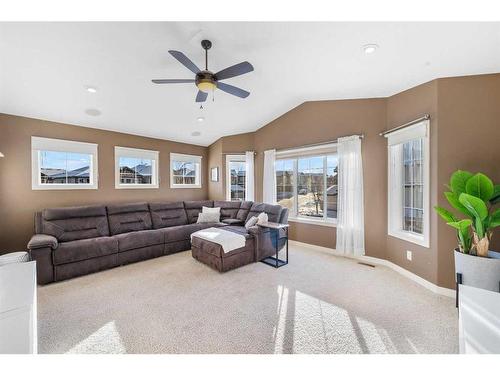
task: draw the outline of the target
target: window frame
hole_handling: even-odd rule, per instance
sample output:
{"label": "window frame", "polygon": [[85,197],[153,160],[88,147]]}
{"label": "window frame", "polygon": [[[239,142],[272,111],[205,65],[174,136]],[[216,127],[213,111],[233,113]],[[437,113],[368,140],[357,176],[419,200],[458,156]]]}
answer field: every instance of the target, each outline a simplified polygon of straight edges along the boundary
{"label": "window frame", "polygon": [[[424,120],[406,128],[384,135],[388,140],[387,164],[388,166],[388,187],[387,191],[388,203],[387,207],[388,217],[388,235],[426,248],[430,248],[430,151],[429,120]],[[422,176],[423,204],[422,224],[423,228],[422,234],[404,230],[403,228],[404,214],[404,184],[402,183],[404,176],[403,168],[404,164],[402,152],[403,144],[418,139],[422,139],[422,156],[423,160],[422,165]],[[395,155],[400,159],[399,168],[393,165],[395,146],[399,146],[401,155]],[[399,188],[395,192],[395,187]]]}
{"label": "window frame", "polygon": [[[231,179],[230,170],[229,166],[230,162],[246,162],[246,156],[243,154],[232,154],[230,155],[226,155],[226,184],[225,182],[226,188],[226,201],[232,201],[231,198]],[[247,200],[246,199],[246,190],[245,188],[243,201]],[[246,173],[245,175],[245,187],[247,182],[246,179]],[[246,165],[245,168],[245,172],[247,172],[246,169]]]}
{"label": "window frame", "polygon": [[[98,189],[98,144],[68,140],[31,136],[31,142],[32,164],[31,163],[32,175],[32,190],[94,190]],[[90,183],[86,184],[65,183],[65,184],[58,183],[50,184],[42,184],[41,179],[41,151],[77,153],[90,155],[89,177]]]}
{"label": "window frame", "polygon": [[[202,156],[176,153],[170,153],[170,159],[169,163],[170,167],[170,188],[175,189],[181,188],[182,189],[188,189],[192,188],[195,189],[202,188]],[[196,170],[195,180],[195,184],[174,184],[174,180],[173,167],[174,162],[180,162],[178,161],[186,162],[190,162],[197,163],[198,167]]]}
{"label": "window frame", "polygon": [[[159,188],[159,151],[124,147],[120,146],[114,146],[115,168],[115,189],[155,189]],[[151,184],[122,184],[120,181],[120,157],[126,157],[152,160],[151,170],[152,174],[151,178],[152,182]]]}
{"label": "window frame", "polygon": [[337,227],[337,218],[327,218],[328,210],[324,207],[323,218],[302,216],[298,214],[298,160],[302,158],[313,157],[323,157],[323,182],[324,186],[323,190],[323,198],[325,206],[327,205],[327,184],[328,162],[328,155],[337,155],[337,143],[328,143],[328,144],[298,148],[281,151],[276,151],[276,159],[275,163],[281,160],[293,160],[293,178],[294,184],[293,188],[294,204],[293,208],[289,213],[289,221],[294,222],[331,227]]}

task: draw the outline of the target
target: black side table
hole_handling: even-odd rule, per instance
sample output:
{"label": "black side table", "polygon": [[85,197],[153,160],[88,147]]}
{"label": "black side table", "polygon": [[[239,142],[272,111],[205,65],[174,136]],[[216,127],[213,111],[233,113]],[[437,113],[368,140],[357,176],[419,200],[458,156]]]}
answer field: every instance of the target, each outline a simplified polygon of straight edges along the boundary
{"label": "black side table", "polygon": [[[264,258],[261,262],[270,266],[277,268],[281,267],[288,264],[288,232],[289,224],[283,224],[271,222],[266,223],[258,224],[258,226],[269,229],[276,232],[276,236],[275,247],[276,252],[275,257],[271,256]],[[285,260],[279,259],[279,247],[280,233],[280,229],[283,229],[285,233],[286,245],[286,256]]]}

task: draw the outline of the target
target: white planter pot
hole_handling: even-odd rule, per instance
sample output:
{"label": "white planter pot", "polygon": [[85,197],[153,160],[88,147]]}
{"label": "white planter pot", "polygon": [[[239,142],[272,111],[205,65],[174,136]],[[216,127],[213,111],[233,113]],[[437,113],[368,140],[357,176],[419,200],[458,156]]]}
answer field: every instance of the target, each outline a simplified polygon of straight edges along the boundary
{"label": "white planter pot", "polygon": [[488,258],[465,254],[455,249],[455,272],[462,274],[462,284],[495,292],[499,292],[500,284],[500,253],[492,252],[490,250]]}

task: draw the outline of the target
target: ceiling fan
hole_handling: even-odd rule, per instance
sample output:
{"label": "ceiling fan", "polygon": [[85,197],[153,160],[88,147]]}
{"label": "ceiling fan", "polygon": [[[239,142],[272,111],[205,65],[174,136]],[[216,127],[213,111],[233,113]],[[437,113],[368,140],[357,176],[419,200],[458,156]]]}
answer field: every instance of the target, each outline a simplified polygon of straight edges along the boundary
{"label": "ceiling fan", "polygon": [[209,92],[213,91],[217,88],[232,95],[242,98],[248,97],[251,93],[240,88],[221,82],[220,81],[248,73],[254,70],[253,66],[247,61],[234,65],[215,73],[208,70],[208,51],[212,45],[211,41],[207,40],[201,40],[202,47],[205,51],[205,71],[200,69],[185,55],[181,51],[169,50],[169,53],[183,65],[195,74],[195,79],[153,79],[152,82],[158,84],[185,83],[195,83],[199,91],[195,101],[199,103],[206,101]]}

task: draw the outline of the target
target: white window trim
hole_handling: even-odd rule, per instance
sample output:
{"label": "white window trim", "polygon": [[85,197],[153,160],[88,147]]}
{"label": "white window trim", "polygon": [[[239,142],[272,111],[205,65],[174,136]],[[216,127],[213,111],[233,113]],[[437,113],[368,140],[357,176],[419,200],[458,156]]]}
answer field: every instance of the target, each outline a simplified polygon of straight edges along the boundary
{"label": "white window trim", "polygon": [[[430,151],[429,128],[429,120],[425,120],[406,128],[396,131],[385,136],[388,140],[388,224],[388,235],[409,242],[428,248],[430,247]],[[393,184],[394,172],[391,165],[391,146],[419,138],[423,138],[423,234],[420,235],[412,232],[404,231],[401,227],[403,210],[402,209],[402,190],[395,192],[391,187]],[[401,180],[397,177],[397,181]]]}
{"label": "white window trim", "polygon": [[[81,190],[98,189],[98,145],[91,143],[73,141],[31,136],[32,162],[32,190]],[[40,151],[70,152],[74,153],[91,154],[90,165],[90,184],[42,184],[40,173]]]}
{"label": "white window trim", "polygon": [[330,227],[336,227],[337,225],[337,219],[329,218],[331,219],[321,219],[307,218],[299,216],[289,216],[288,221],[293,222],[304,224],[308,224],[321,226]]}
{"label": "white window trim", "polygon": [[[115,146],[115,189],[150,189],[159,188],[159,151],[123,147],[119,146]],[[120,167],[119,163],[120,157],[126,157],[148,159],[152,160],[152,184],[124,184],[120,183]]]}
{"label": "white window trim", "polygon": [[[185,188],[189,189],[196,188],[202,188],[202,167],[201,163],[202,159],[202,156],[185,154],[175,153],[170,153],[170,188]],[[198,163],[199,167],[198,174],[199,174],[198,179],[198,184],[174,184],[173,173],[173,163],[176,161],[181,161]]]}
{"label": "white window trim", "polygon": [[[233,154],[235,155],[226,155],[226,199],[227,201],[231,201],[231,180],[229,163],[232,161],[241,161],[245,162],[247,160],[246,159],[245,155],[239,155]],[[246,198],[246,192],[245,190],[245,194],[244,201]]]}
{"label": "white window trim", "polygon": [[[287,159],[294,159],[294,167],[293,171],[294,175],[294,181],[298,181],[298,158],[304,157],[321,156],[325,156],[337,153],[337,142],[333,142],[314,146],[301,147],[279,151],[276,152],[276,161]],[[306,217],[298,215],[298,200],[295,200],[295,204],[292,210],[290,210],[288,220],[292,222],[331,227],[337,227],[337,218],[318,218]],[[296,183],[294,186],[294,195],[298,197],[297,187]],[[323,163],[327,163],[326,157]],[[324,190],[326,195],[326,185]],[[325,186],[326,184],[326,178],[325,180]]]}

